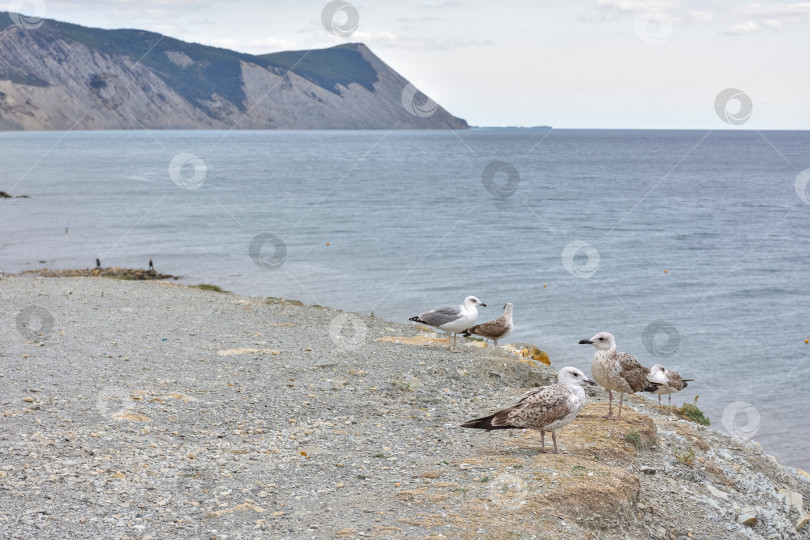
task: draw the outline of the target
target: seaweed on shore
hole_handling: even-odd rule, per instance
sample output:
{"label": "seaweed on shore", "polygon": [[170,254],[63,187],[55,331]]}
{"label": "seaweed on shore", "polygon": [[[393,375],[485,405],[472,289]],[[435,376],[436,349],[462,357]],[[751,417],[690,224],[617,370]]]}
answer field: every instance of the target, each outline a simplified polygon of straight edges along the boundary
{"label": "seaweed on shore", "polygon": [[305,304],[299,300],[285,299],[274,297],[266,297],[266,304],[271,305],[285,305],[304,306]]}
{"label": "seaweed on shore", "polygon": [[210,284],[199,284],[197,285],[191,285],[191,287],[209,291],[217,292],[222,293],[228,293],[231,291],[224,290],[218,286]]}

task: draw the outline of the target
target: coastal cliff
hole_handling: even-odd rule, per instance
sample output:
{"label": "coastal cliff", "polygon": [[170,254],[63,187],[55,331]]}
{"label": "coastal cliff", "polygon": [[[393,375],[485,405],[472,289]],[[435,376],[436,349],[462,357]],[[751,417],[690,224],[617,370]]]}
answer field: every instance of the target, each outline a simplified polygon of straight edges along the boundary
{"label": "coastal cliff", "polygon": [[444,339],[419,326],[272,298],[251,298],[157,281],[128,281],[97,277],[53,278],[28,275],[0,277],[0,302],[5,308],[0,323],[0,494],[0,538],[158,538],[353,537],[401,538],[437,536],[460,538],[645,539],[810,538],[807,513],[810,479],[804,472],[781,465],[754,443],[684,420],[643,397],[627,397],[620,422],[605,421],[606,393],[589,389],[588,403],[574,422],[557,435],[561,454],[539,453],[539,433],[463,430],[458,424],[512,404],[526,388],[555,381],[556,371],[547,365],[468,340],[459,354],[448,352]]}
{"label": "coastal cliff", "polygon": [[8,13],[0,12],[0,130],[218,129],[468,129],[467,124],[427,98],[362,43],[352,43],[321,50],[291,51],[257,56],[187,42],[141,30],[101,30],[47,19],[34,29],[12,24]]}

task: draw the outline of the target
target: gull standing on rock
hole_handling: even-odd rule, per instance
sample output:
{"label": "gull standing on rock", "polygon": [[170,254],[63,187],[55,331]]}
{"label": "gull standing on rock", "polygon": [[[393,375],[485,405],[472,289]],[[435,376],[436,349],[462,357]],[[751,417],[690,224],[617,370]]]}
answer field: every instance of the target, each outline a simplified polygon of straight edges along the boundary
{"label": "gull standing on rock", "polygon": [[680,391],[688,386],[687,382],[694,381],[691,379],[682,379],[678,373],[672,370],[668,370],[659,364],[655,364],[650,371],[649,379],[653,382],[661,385],[653,392],[658,395],[659,407],[661,404],[661,395],[668,395],[669,405],[671,408],[671,394]]}
{"label": "gull standing on rock", "polygon": [[498,340],[506,337],[510,334],[514,327],[512,318],[513,306],[512,302],[504,305],[504,314],[497,319],[473,326],[464,331],[463,337],[468,337],[471,335],[477,335],[488,339],[492,339],[495,347],[498,347]]}
{"label": "gull standing on rock", "polygon": [[554,445],[554,454],[558,453],[556,439],[556,431],[568,425],[575,419],[585,402],[585,393],[580,385],[584,383],[595,385],[594,381],[587,378],[583,372],[574,367],[565,367],[558,372],[558,384],[536,388],[528,392],[513,406],[487,417],[469,421],[460,426],[465,428],[484,429],[488,432],[494,429],[535,429],[541,431],[541,451],[545,452],[544,443],[544,435],[547,430],[551,432]]}
{"label": "gull standing on rock", "polygon": [[468,296],[461,305],[453,306],[448,306],[436,309],[421,314],[421,315],[409,318],[410,321],[426,324],[453,334],[450,343],[450,350],[455,353],[455,342],[456,334],[465,330],[474,325],[478,315],[477,306],[487,307],[487,305],[474,296]]}
{"label": "gull standing on rock", "polygon": [[[595,381],[609,391],[609,412],[604,418],[616,421],[620,419],[624,393],[634,393],[642,391],[653,392],[660,386],[649,379],[650,370],[639,363],[635,357],[626,353],[617,352],[614,335],[606,332],[600,332],[588,340],[581,340],[578,344],[591,344],[597,349],[591,367],[592,376]],[[612,391],[620,392],[619,411],[617,417],[612,415]]]}

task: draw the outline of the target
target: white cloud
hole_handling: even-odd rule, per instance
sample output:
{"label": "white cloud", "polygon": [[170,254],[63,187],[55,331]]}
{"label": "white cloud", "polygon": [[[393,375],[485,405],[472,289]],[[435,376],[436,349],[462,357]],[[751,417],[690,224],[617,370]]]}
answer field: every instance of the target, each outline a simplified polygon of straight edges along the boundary
{"label": "white cloud", "polygon": [[464,2],[449,0],[449,1],[434,3],[421,4],[417,7],[427,9],[448,8],[461,7],[466,7],[469,5]]}
{"label": "white cloud", "polygon": [[[635,15],[647,12],[665,12],[675,24],[719,24],[723,34],[738,36],[751,34],[766,29],[778,30],[790,23],[802,21],[810,21],[810,2],[786,2],[767,3],[718,0],[709,4],[695,0],[596,0],[594,7],[596,17],[580,17],[579,20],[609,20],[626,15]],[[707,5],[713,9],[705,9]]]}
{"label": "white cloud", "polygon": [[688,18],[695,22],[703,23],[707,23],[714,22],[716,18],[714,12],[697,10],[698,11],[691,11],[687,12]]}
{"label": "white cloud", "polygon": [[761,29],[760,25],[752,21],[745,21],[747,22],[735,24],[726,28],[723,32],[725,34],[738,36],[742,35],[751,34]]}
{"label": "white cloud", "polygon": [[810,2],[801,2],[799,3],[775,3],[769,4],[751,3],[742,7],[740,11],[748,16],[777,19],[806,19],[810,18]]}
{"label": "white cloud", "polygon": [[453,39],[436,39],[412,36],[408,35],[404,36],[400,36],[387,32],[366,32],[358,31],[352,35],[353,41],[361,41],[371,45],[393,48],[430,50],[446,50],[464,48],[471,48],[479,46],[488,46],[494,43],[490,40],[484,40],[480,41],[474,40],[457,38]]}
{"label": "white cloud", "polygon": [[596,0],[595,5],[595,9],[607,12],[616,12],[628,14],[634,14],[652,11],[667,11],[677,7],[675,2],[664,0]]}
{"label": "white cloud", "polygon": [[353,40],[360,41],[394,42],[397,42],[401,39],[392,33],[384,31],[370,32],[359,30],[352,34]]}

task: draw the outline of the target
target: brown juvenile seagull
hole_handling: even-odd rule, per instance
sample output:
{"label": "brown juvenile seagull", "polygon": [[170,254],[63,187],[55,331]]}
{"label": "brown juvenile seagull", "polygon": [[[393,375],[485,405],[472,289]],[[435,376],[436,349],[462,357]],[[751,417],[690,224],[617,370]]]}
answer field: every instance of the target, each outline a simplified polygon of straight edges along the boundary
{"label": "brown juvenile seagull", "polygon": [[667,370],[661,364],[656,364],[651,368],[651,372],[649,377],[652,382],[661,384],[654,393],[658,394],[659,406],[661,405],[661,395],[668,395],[669,405],[671,408],[671,394],[680,391],[688,386],[687,383],[692,381],[692,379],[682,379],[678,373],[672,370]]}
{"label": "brown juvenile seagull", "polygon": [[[655,392],[660,385],[651,381],[649,377],[650,370],[639,363],[635,357],[626,353],[617,352],[614,335],[606,332],[600,332],[589,340],[581,340],[578,344],[591,344],[597,349],[591,367],[592,376],[595,381],[609,391],[609,412],[604,418],[616,421],[620,419],[624,393],[634,393],[642,391]],[[612,391],[620,392],[619,411],[617,417],[612,415]]]}
{"label": "brown juvenile seagull", "polygon": [[494,429],[535,429],[541,431],[541,452],[544,452],[544,435],[547,430],[551,432],[554,445],[554,454],[558,453],[556,439],[556,430],[563,428],[574,420],[585,402],[585,393],[580,385],[584,383],[595,385],[596,383],[588,378],[578,369],[571,367],[564,367],[558,374],[558,384],[533,389],[526,393],[515,405],[487,417],[469,421],[460,426],[467,428],[484,429],[488,432]]}
{"label": "brown juvenile seagull", "polygon": [[474,334],[488,339],[492,339],[495,347],[498,347],[498,340],[506,337],[510,334],[514,327],[512,318],[513,306],[512,302],[504,305],[504,311],[503,315],[496,319],[480,324],[471,327],[464,331],[463,336],[468,337]]}

